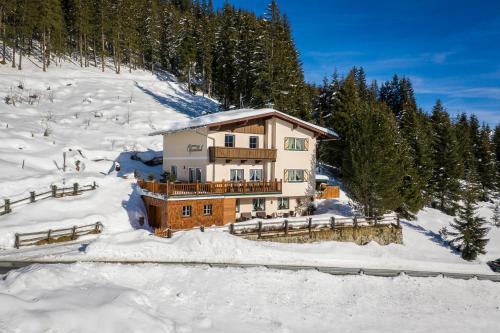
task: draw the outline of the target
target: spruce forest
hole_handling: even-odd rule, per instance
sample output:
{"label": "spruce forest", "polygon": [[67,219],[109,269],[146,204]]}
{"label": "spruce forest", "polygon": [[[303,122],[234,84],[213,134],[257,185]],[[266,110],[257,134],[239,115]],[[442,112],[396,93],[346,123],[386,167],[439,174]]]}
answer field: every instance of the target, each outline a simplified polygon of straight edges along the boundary
{"label": "spruce forest", "polygon": [[363,213],[371,216],[394,210],[409,218],[424,206],[430,205],[454,216],[463,197],[464,184],[477,184],[478,200],[488,200],[500,190],[500,125],[492,129],[472,114],[450,115],[441,101],[437,100],[432,110],[423,110],[418,107],[410,78],[396,75],[385,83],[367,82],[363,68],[355,68],[343,75],[335,73],[321,85],[305,83],[299,54],[294,44],[291,27],[286,16],[281,14],[277,2],[273,0],[262,17],[227,4],[215,11],[211,1],[171,0],[0,0],[0,38],[2,42],[0,60],[21,70],[26,56],[38,58],[44,71],[60,65],[63,59],[71,59],[83,67],[95,66],[104,71],[122,72],[146,69],[152,72],[167,71],[177,76],[192,93],[207,95],[219,101],[221,109],[273,107],[281,111],[336,130],[339,140],[319,143],[319,160],[335,168],[351,198],[358,202]]}

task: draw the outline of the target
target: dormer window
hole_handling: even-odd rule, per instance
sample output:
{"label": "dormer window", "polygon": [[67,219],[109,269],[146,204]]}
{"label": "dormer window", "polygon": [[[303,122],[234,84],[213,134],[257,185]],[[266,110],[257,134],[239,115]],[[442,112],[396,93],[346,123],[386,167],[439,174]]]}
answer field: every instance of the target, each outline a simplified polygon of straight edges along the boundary
{"label": "dormer window", "polygon": [[225,137],[225,147],[235,147],[235,137],[234,135],[226,134]]}

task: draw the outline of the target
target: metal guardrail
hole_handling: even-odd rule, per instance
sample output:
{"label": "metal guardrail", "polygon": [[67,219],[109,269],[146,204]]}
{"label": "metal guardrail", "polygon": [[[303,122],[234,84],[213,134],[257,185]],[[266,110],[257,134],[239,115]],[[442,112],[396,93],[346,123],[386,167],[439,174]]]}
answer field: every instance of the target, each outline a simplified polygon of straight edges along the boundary
{"label": "metal guardrail", "polygon": [[74,226],[70,228],[50,229],[46,231],[26,233],[15,233],[15,242],[14,247],[18,249],[22,246],[49,244],[55,242],[59,242],[75,240],[80,236],[90,234],[96,234],[101,233],[104,228],[102,222],[95,222],[97,223],[80,226]]}
{"label": "metal guardrail", "polygon": [[40,200],[51,198],[56,198],[73,195],[77,195],[81,193],[86,191],[95,190],[97,187],[96,181],[91,184],[80,186],[79,183],[74,183],[72,187],[66,187],[58,188],[57,185],[50,185],[50,191],[39,193],[37,193],[34,191],[29,192],[29,196],[21,198],[14,200],[8,199],[4,199],[4,204],[0,206],[0,216],[7,214],[12,212],[12,206],[15,205],[33,203]]}
{"label": "metal guardrail", "polygon": [[13,261],[4,261],[0,260],[0,274],[8,272],[10,270],[26,267],[35,264],[47,265],[54,264],[96,263],[109,264],[150,264],[190,266],[194,267],[199,266],[206,266],[214,268],[265,268],[273,270],[288,270],[293,271],[310,270],[332,275],[363,275],[381,277],[395,277],[401,275],[405,275],[413,277],[438,277],[467,280],[471,279],[484,280],[495,282],[500,282],[500,274],[487,274],[461,273],[441,271],[426,271],[399,269],[381,269],[348,267],[324,266],[314,266],[267,264],[251,264],[235,263],[213,262],[193,262],[171,261],[138,261],[116,260],[86,260],[80,261],[76,260],[58,261],[45,260]]}

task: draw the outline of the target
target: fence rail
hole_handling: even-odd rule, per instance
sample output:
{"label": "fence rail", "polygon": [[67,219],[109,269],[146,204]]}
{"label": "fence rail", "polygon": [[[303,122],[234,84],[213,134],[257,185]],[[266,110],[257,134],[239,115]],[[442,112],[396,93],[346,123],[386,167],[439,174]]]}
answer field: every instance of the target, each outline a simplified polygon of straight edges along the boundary
{"label": "fence rail", "polygon": [[22,198],[14,200],[8,199],[4,199],[4,204],[0,206],[0,216],[7,214],[12,212],[12,206],[24,203],[33,203],[37,201],[49,198],[60,198],[60,197],[77,195],[81,193],[86,191],[95,190],[97,187],[96,181],[91,184],[81,186],[79,183],[74,183],[72,187],[63,187],[59,188],[57,185],[51,185],[49,191],[38,193],[34,191],[29,192],[29,196]]}
{"label": "fence rail", "polygon": [[229,181],[213,182],[175,183],[162,183],[140,180],[136,181],[142,189],[152,193],[170,196],[208,195],[218,194],[241,193],[280,193],[282,190],[282,180],[275,180],[269,181]]}
{"label": "fence rail", "polygon": [[371,226],[393,224],[400,228],[400,223],[399,216],[395,215],[389,215],[377,218],[367,217],[345,217],[340,218],[336,217],[320,217],[316,218],[310,217],[301,220],[291,219],[292,220],[285,219],[277,221],[267,221],[264,223],[261,221],[253,222],[233,223],[229,225],[229,232],[234,235],[258,235],[259,239],[263,235],[281,233],[286,236],[292,233],[299,232],[309,231],[309,233],[323,229],[334,229],[339,227],[352,226],[356,227],[361,226]]}
{"label": "fence rail", "polygon": [[80,226],[75,226],[68,228],[54,229],[50,229],[46,231],[26,233],[16,233],[14,247],[18,249],[22,246],[35,245],[40,245],[49,244],[54,242],[58,242],[74,240],[83,235],[90,234],[96,234],[101,233],[104,228],[102,222],[95,222],[97,223]]}

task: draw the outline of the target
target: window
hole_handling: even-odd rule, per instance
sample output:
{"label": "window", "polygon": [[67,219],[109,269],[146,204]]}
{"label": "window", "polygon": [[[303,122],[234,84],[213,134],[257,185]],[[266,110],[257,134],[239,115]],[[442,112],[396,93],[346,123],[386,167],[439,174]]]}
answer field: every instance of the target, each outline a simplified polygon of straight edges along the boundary
{"label": "window", "polygon": [[262,176],[262,169],[250,169],[250,176],[249,180],[252,181],[262,181],[263,177]]}
{"label": "window", "polygon": [[204,215],[209,216],[207,215],[212,215],[212,204],[205,204],[204,207]]}
{"label": "window", "polygon": [[198,181],[199,182],[201,182],[201,168],[189,168],[189,181],[190,183]]}
{"label": "window", "polygon": [[285,181],[290,182],[305,182],[306,180],[306,170],[294,169],[288,169],[283,173],[285,173],[284,177]]}
{"label": "window", "polygon": [[244,170],[242,169],[230,169],[230,181],[243,181],[244,177]]}
{"label": "window", "polygon": [[281,197],[283,198],[278,198],[278,210],[288,210],[289,208],[289,198]]}
{"label": "window", "polygon": [[285,142],[284,146],[285,150],[306,151],[308,150],[308,140],[304,138],[285,137]]}
{"label": "window", "polygon": [[185,217],[190,217],[191,215],[192,206],[183,206],[182,209],[182,216]]}
{"label": "window", "polygon": [[259,140],[259,137],[255,136],[250,136],[249,141],[249,148],[255,149],[258,148],[259,144],[258,145]]}
{"label": "window", "polygon": [[237,214],[238,213],[240,212],[240,199],[236,199],[236,206],[235,210]]}
{"label": "window", "polygon": [[177,177],[177,167],[176,165],[172,165],[171,168],[171,174]]}
{"label": "window", "polygon": [[235,136],[233,135],[226,134],[225,137],[225,147],[234,147],[235,145]]}
{"label": "window", "polygon": [[256,198],[254,199],[253,200],[253,211],[264,211],[265,209],[265,199],[263,198]]}

